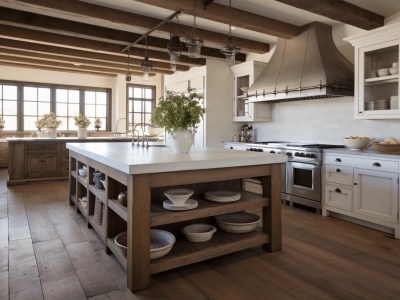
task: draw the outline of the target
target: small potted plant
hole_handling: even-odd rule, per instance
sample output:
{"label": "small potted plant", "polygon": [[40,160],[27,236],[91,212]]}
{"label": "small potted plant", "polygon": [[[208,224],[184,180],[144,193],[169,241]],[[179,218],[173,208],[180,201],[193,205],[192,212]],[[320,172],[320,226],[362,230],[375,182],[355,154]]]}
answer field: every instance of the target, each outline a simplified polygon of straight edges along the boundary
{"label": "small potted plant", "polygon": [[37,120],[35,123],[37,128],[38,128],[38,137],[39,135],[40,137],[39,132],[41,132],[42,128],[45,128],[46,134],[49,137],[55,138],[57,133],[57,129],[62,122],[61,120],[57,120],[56,114],[53,112],[48,113],[50,114],[44,114],[42,118]]}
{"label": "small potted plant", "polygon": [[0,130],[1,132],[4,128],[5,124],[5,120],[1,117],[0,118]]}
{"label": "small potted plant", "polygon": [[78,128],[77,130],[79,139],[83,139],[87,137],[87,129],[91,122],[90,121],[87,117],[81,114],[79,114],[79,116],[74,117],[75,123],[75,124]]}
{"label": "small potted plant", "polygon": [[152,120],[154,124],[165,129],[170,135],[170,142],[173,152],[178,153],[185,153],[189,151],[193,142],[194,135],[196,132],[196,128],[201,121],[205,110],[201,105],[199,101],[203,97],[196,93],[195,89],[188,89],[188,93],[177,93],[167,90],[165,96],[161,97],[154,111]]}

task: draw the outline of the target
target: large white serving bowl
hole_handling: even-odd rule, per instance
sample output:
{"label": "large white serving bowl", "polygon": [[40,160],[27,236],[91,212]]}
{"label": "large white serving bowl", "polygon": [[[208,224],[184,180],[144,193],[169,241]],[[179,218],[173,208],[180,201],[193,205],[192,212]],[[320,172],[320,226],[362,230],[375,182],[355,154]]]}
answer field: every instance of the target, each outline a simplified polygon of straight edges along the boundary
{"label": "large white serving bowl", "polygon": [[163,230],[155,229],[151,229],[150,232],[150,259],[153,260],[164,256],[168,254],[171,250],[176,240],[175,236],[171,233],[167,231]]}
{"label": "large white serving bowl", "polygon": [[343,144],[351,150],[360,150],[364,149],[370,145],[371,143],[371,139],[367,137],[347,137],[343,138]]}
{"label": "large white serving bowl", "polygon": [[194,191],[190,189],[185,189],[181,188],[183,189],[173,189],[165,191],[164,194],[174,205],[179,206],[183,206],[189,198],[193,195]]}
{"label": "large white serving bowl", "polygon": [[216,221],[221,230],[226,232],[233,233],[245,233],[250,232],[256,229],[260,220],[260,218],[258,215],[246,212],[235,212],[217,216],[214,217]]}
{"label": "large white serving bowl", "polygon": [[202,242],[207,241],[211,239],[213,235],[217,230],[215,226],[208,224],[191,224],[182,228],[181,231],[185,236],[188,241],[195,242]]}

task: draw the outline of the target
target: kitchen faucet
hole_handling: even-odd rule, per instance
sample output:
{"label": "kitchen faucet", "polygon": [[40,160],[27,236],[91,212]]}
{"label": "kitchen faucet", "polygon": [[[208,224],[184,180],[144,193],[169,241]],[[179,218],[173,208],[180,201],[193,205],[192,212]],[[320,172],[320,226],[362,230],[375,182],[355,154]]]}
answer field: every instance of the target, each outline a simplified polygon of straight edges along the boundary
{"label": "kitchen faucet", "polygon": [[118,126],[120,121],[124,119],[126,120],[126,117],[121,117],[123,118],[119,118],[116,123],[114,135],[115,134],[117,137],[119,133],[118,132]]}
{"label": "kitchen faucet", "polygon": [[[137,146],[140,146],[140,137],[139,130],[136,130],[137,125],[138,126],[141,126],[142,130],[142,147],[145,147],[144,140],[145,142],[145,133],[144,126],[152,126],[151,124],[147,123],[138,123],[134,125],[132,130],[133,136],[132,145],[135,145],[134,140],[135,132],[139,133],[138,134],[138,137]],[[147,140],[146,147],[149,147],[148,142],[148,137]]]}

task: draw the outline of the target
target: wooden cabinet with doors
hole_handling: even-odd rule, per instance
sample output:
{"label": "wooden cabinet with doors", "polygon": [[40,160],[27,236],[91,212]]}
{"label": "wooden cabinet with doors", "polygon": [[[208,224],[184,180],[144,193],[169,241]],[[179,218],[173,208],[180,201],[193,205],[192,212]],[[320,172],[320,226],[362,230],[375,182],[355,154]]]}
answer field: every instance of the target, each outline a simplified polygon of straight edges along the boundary
{"label": "wooden cabinet with doors", "polygon": [[323,214],[327,215],[331,212],[337,213],[390,228],[394,229],[396,238],[400,238],[400,231],[398,215],[399,209],[399,161],[386,157],[363,156],[337,154],[335,153],[329,153],[324,155],[324,184],[323,207]]}
{"label": "wooden cabinet with doors", "polygon": [[346,38],[355,48],[355,119],[388,119],[400,118],[399,94],[400,94],[399,74],[400,50],[400,23],[386,26],[355,36]]}
{"label": "wooden cabinet with doors", "polygon": [[26,154],[25,157],[25,162],[26,178],[31,179],[39,178],[56,177],[58,174],[58,167],[57,163],[58,159],[58,142],[43,142],[41,143],[30,143],[26,144],[25,149]]}
{"label": "wooden cabinet with doors", "polygon": [[265,121],[270,121],[271,119],[270,104],[259,102],[250,102],[247,93],[244,89],[250,87],[254,81],[264,68],[266,64],[261,62],[253,61],[249,61],[231,67],[233,75],[233,121],[240,122]]}

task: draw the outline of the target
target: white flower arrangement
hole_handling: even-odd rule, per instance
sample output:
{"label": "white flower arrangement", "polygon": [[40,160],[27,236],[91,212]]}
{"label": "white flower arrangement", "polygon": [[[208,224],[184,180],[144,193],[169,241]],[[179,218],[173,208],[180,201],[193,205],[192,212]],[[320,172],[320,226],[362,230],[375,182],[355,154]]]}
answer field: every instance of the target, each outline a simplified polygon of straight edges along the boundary
{"label": "white flower arrangement", "polygon": [[50,112],[49,114],[44,114],[42,118],[37,120],[36,120],[35,124],[39,131],[42,129],[40,128],[58,128],[59,126],[62,122],[61,120],[57,120],[56,115],[54,112]]}
{"label": "white flower arrangement", "polygon": [[79,127],[80,128],[88,128],[88,127],[91,123],[91,121],[85,116],[81,114],[79,114],[79,116],[74,117],[75,123],[75,125]]}

